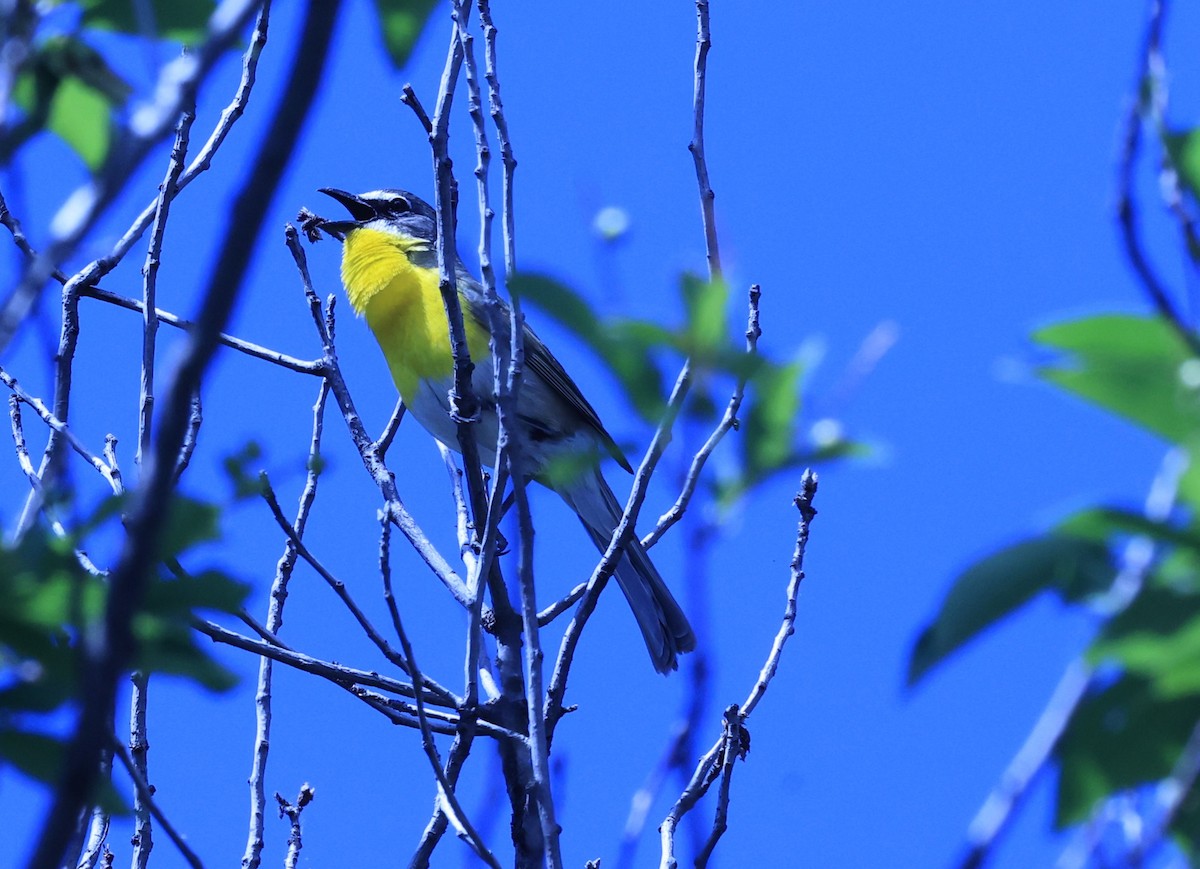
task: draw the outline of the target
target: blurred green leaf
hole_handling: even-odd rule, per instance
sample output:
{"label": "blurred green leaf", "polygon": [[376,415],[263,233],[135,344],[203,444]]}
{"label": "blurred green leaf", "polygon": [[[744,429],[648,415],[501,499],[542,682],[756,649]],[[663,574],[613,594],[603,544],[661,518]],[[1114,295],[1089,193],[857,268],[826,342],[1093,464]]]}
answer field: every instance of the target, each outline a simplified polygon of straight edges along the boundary
{"label": "blurred green leaf", "polygon": [[796,426],[800,411],[800,383],[803,367],[799,360],[785,365],[771,364],[760,367],[750,382],[749,408],[744,415],[742,441],[746,472],[751,480],[757,480],[761,475],[783,468],[795,454]]}
{"label": "blurred green leaf", "polygon": [[581,295],[555,279],[535,273],[522,273],[512,276],[507,283],[508,291],[522,302],[531,301],[595,349],[603,342],[602,319]]}
{"label": "blurred green leaf", "polygon": [[182,495],[176,495],[171,501],[160,545],[160,559],[165,560],[175,558],[187,550],[201,543],[221,539],[218,524],[220,509],[213,505]]}
{"label": "blurred green leaf", "polygon": [[653,350],[671,345],[672,337],[667,330],[646,321],[623,318],[605,319],[577,293],[558,281],[542,275],[527,273],[513,276],[508,282],[509,291],[520,300],[531,302],[585,342],[609,368],[638,412],[646,419],[658,419],[665,404],[662,373],[653,357]]}
{"label": "blurred green leaf", "polygon": [[1059,827],[1085,821],[1098,801],[1105,799],[1117,792],[1159,780],[1170,773],[1200,716],[1200,695],[1165,700],[1156,694],[1151,683],[1139,677],[1125,675],[1107,687],[1085,697],[1073,714],[1055,750],[1059,768],[1059,777],[1056,821]]}
{"label": "blurred green leaf", "polygon": [[[103,608],[104,588],[99,580],[89,575],[79,566],[68,542],[59,539],[39,528],[27,534],[15,548],[0,547],[0,643],[22,654],[41,650],[46,633],[59,631],[79,620],[86,621],[98,617]],[[41,638],[34,649],[22,645],[34,636]]]}
{"label": "blurred green leaf", "polygon": [[1187,445],[1195,441],[1200,430],[1200,360],[1193,359],[1180,337],[1160,318],[1125,315],[1102,315],[1055,325],[1037,331],[1033,338],[1042,345],[1062,351],[1068,356],[1063,364],[1042,367],[1039,371],[1041,377],[1144,427],[1174,443]]}
{"label": "blurred green leaf", "polygon": [[713,359],[729,340],[729,328],[728,307],[729,293],[727,284],[721,279],[705,280],[691,273],[686,273],[682,276],[681,289],[686,313],[685,340],[684,354],[706,362]]}
{"label": "blurred green leaf", "polygon": [[111,144],[111,105],[100,92],[86,85],[76,77],[64,79],[57,89],[51,103],[47,127],[62,138],[83,160],[86,166],[93,172],[98,171],[107,157]]}
{"label": "blurred green leaf", "polygon": [[237,677],[196,644],[192,630],[180,620],[159,617],[149,613],[140,613],[135,617],[133,626],[139,645],[136,669],[169,674],[187,678],[215,692],[227,691],[237,684]]}
{"label": "blurred green leaf", "polygon": [[1164,132],[1162,138],[1164,146],[1178,174],[1183,187],[1195,198],[1200,197],[1200,128],[1194,128],[1189,130]]}
{"label": "blurred green leaf", "polygon": [[[167,39],[185,44],[196,44],[206,35],[208,21],[216,7],[216,0],[151,0],[147,6],[143,0],[79,0],[83,10],[82,22],[85,27],[114,31],[140,36],[152,35],[161,39]],[[149,9],[153,20],[139,20],[140,8]]]}
{"label": "blurred green leaf", "polygon": [[921,632],[910,656],[907,682],[914,685],[936,664],[995,622],[1008,615],[1042,592],[1053,591],[1067,601],[1077,601],[1109,589],[1115,576],[1115,569],[1107,547],[1095,541],[1056,535],[1048,535],[1019,543],[991,555],[970,567],[956,579],[935,619]]}
{"label": "blurred green leaf", "polygon": [[1200,552],[1200,536],[1172,524],[1151,519],[1141,513],[1113,508],[1090,508],[1077,513],[1060,523],[1058,530],[1064,534],[1102,542],[1111,540],[1118,535],[1147,537],[1159,544],[1184,547]]}
{"label": "blurred green leaf", "polygon": [[261,495],[263,491],[263,484],[256,466],[261,462],[263,455],[262,446],[256,441],[250,440],[236,451],[223,457],[222,465],[234,488],[234,499],[240,500]]}
{"label": "blurred green leaf", "polygon": [[159,579],[151,583],[147,590],[143,608],[146,612],[156,615],[190,616],[195,610],[213,610],[233,614],[239,613],[250,591],[250,585],[240,581],[219,570],[209,569],[193,575]]}
{"label": "blurred green leaf", "polygon": [[131,91],[130,86],[115,73],[101,54],[75,36],[55,36],[42,43],[18,77],[14,90],[14,99],[25,113],[25,117],[4,141],[0,153],[6,158],[30,136],[43,128],[51,130],[77,152],[93,172],[103,164],[111,147],[113,109],[124,105]]}
{"label": "blurred green leaf", "polygon": [[375,0],[376,10],[384,43],[394,68],[401,69],[407,61],[426,21],[437,4],[432,0]]}
{"label": "blurred green leaf", "polygon": [[1161,696],[1171,697],[1200,692],[1200,595],[1150,583],[1143,587],[1127,607],[1107,622],[1088,650],[1088,658],[1093,662],[1116,661],[1126,671],[1152,681]]}
{"label": "blurred green leaf", "polygon": [[65,747],[60,739],[48,735],[12,729],[0,729],[0,758],[30,778],[49,784],[55,783],[62,765]]}

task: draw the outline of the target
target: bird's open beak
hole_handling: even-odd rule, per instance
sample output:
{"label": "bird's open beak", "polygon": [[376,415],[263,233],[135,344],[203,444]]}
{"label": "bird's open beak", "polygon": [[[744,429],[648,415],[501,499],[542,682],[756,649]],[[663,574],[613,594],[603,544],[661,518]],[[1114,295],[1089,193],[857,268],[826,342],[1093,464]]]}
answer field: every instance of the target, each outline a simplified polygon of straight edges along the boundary
{"label": "bird's open beak", "polygon": [[324,223],[322,228],[335,231],[343,235],[363,222],[373,219],[378,215],[376,208],[369,202],[354,194],[335,188],[320,188],[318,192],[325,194],[336,200],[347,209],[353,219],[344,221],[329,221]]}

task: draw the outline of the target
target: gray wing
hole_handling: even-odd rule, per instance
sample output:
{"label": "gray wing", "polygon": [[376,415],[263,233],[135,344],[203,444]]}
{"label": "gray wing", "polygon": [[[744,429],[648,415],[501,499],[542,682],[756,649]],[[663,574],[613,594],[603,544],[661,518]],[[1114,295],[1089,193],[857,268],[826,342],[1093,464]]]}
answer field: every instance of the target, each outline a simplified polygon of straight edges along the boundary
{"label": "gray wing", "polygon": [[[545,382],[556,396],[560,398],[592,428],[604,446],[622,468],[631,473],[633,469],[613,439],[606,430],[597,413],[559,362],[532,329],[526,324],[524,328],[524,342],[525,360],[528,371]],[[471,301],[469,314],[485,329],[490,329],[483,303],[483,292],[481,286],[460,264],[456,276],[459,288]],[[497,325],[501,340],[509,340],[509,306],[501,299],[503,322]]]}

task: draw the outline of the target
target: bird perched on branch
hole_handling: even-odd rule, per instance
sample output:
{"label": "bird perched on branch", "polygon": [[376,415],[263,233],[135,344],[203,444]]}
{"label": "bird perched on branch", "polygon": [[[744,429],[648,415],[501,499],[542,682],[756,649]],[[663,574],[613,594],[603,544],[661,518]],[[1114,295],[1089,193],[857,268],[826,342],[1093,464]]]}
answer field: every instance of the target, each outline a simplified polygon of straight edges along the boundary
{"label": "bird perched on branch", "polygon": [[[450,413],[449,393],[454,376],[448,323],[440,290],[436,246],[436,212],[427,202],[404,190],[384,189],[358,195],[326,187],[321,190],[349,210],[350,221],[318,221],[313,225],[344,241],[340,274],[353,310],[365,318],[382,351],[398,391],[412,416],[443,445],[458,451],[457,426]],[[526,327],[523,336],[526,368],[516,403],[528,476],[556,491],[576,513],[599,550],[605,550],[624,511],[601,474],[599,461],[606,450],[628,471],[632,470],[595,412],[566,371],[532,330]],[[614,575],[635,616],[656,669],[664,673],[677,668],[677,654],[696,648],[692,627],[635,535],[631,535]],[[456,278],[469,352],[475,367],[471,384],[480,401],[480,418],[473,426],[482,462],[494,464],[498,425],[489,340],[492,328],[481,284],[457,261]],[[497,340],[509,342],[509,314],[503,300],[496,322]]]}

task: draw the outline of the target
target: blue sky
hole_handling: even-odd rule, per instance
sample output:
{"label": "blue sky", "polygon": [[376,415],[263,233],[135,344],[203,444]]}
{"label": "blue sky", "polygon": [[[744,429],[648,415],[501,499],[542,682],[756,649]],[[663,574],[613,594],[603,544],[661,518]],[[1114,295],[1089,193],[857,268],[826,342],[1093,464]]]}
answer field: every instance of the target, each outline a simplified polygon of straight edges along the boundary
{"label": "blue sky", "polygon": [[[1140,504],[1164,451],[1158,442],[1036,382],[1027,335],[1037,326],[1084,313],[1145,308],[1119,252],[1111,210],[1116,147],[1143,25],[1141,5],[1017,4],[714,4],[707,135],[721,244],[732,287],[763,286],[763,351],[776,358],[820,356],[807,385],[805,426],[830,413],[874,449],[872,458],[823,470],[796,628],[777,679],[750,724],[754,750],[736,772],[730,828],[717,852],[722,865],[945,866],[958,852],[966,826],[1092,628],[1085,619],[1042,600],[907,691],[902,683],[908,648],[960,568],[1091,503]],[[678,275],[704,269],[703,240],[690,155],[693,10],[690,3],[603,5],[497,4],[504,100],[519,162],[516,202],[518,265],[559,276],[605,310],[678,323]],[[302,204],[333,213],[316,188],[404,187],[432,197],[431,165],[424,135],[397,97],[408,80],[431,108],[446,49],[446,22],[429,28],[403,76],[389,72],[366,0],[347,1],[323,90],[276,202],[231,332],[305,358],[320,351],[280,229]],[[276,723],[267,788],[292,796],[305,780],[318,791],[305,816],[305,858],[313,865],[383,865],[410,851],[433,802],[426,762],[414,733],[394,729],[339,690],[277,667]],[[661,750],[686,682],[654,674],[621,600],[603,601],[578,661],[570,699],[581,707],[560,729],[565,860],[613,859],[630,798]],[[243,849],[252,727],[253,661],[218,648],[243,684],[220,698],[163,678],[152,685],[151,770],[163,806],[212,865],[231,865]],[[724,530],[708,564],[716,667],[705,746],[718,734],[720,708],[746,696],[779,623],[795,527],[793,474],[758,489]],[[299,494],[316,382],[225,352],[206,391],[206,421],[187,492],[223,496],[220,458],[250,438],[259,441],[285,507]],[[239,170],[277,92],[297,20],[279,3],[251,109],[210,172],[183,195],[167,235],[159,304],[184,315],[193,310]],[[307,542],[374,612],[383,613],[375,569],[377,496],[335,415],[325,433],[328,462]],[[138,317],[86,302],[75,428],[91,444],[116,429],[131,465],[137,398]],[[421,668],[455,685],[460,677],[460,614],[397,541],[394,567]],[[316,654],[367,667],[383,666],[315,575],[300,569],[288,603],[284,638]],[[445,552],[454,552],[451,504],[431,439],[406,423],[390,458],[406,502]],[[265,592],[282,545],[264,505],[249,502],[228,514],[226,547],[208,554],[254,585],[253,612],[265,612]],[[542,596],[548,600],[591,570],[590,543],[556,496],[535,498]],[[618,440],[644,447],[650,436],[589,352],[533,310],[531,320],[587,393]],[[78,176],[60,145],[45,141],[4,181],[33,238]],[[340,358],[370,429],[383,426],[395,397],[370,335],[341,305]],[[998,868],[1049,864],[1067,842],[1049,833],[1052,789],[1045,778],[997,857]],[[865,380],[837,402],[831,397],[865,337],[892,323],[900,338]],[[102,253],[150,195],[164,170],[154,162],[83,252]],[[26,848],[39,802],[17,778],[0,770],[0,800]],[[48,394],[37,342],[27,335],[5,363],[33,391]],[[596,211],[612,204],[629,212],[632,228],[620,245],[605,251],[590,226]],[[308,250],[318,290],[338,293],[338,248],[328,241]],[[237,81],[234,61],[204,92],[197,129],[207,129]],[[1196,40],[1200,18],[1182,6],[1168,24],[1168,62]],[[1174,120],[1189,125],[1195,72],[1173,66]],[[457,171],[466,194],[474,158],[465,112],[453,132]],[[682,534],[653,551],[669,584],[683,586]],[[653,828],[680,789],[674,781],[656,807],[636,865],[657,859]],[[479,805],[489,763],[482,748],[464,789],[467,808]],[[647,517],[669,505],[678,453],[652,490]],[[104,286],[136,296],[138,251]],[[474,261],[474,219],[466,208],[459,240],[465,258]],[[24,485],[13,461],[0,463],[0,490],[14,492]],[[1153,248],[1178,284],[1178,260],[1167,236]],[[269,859],[280,859],[287,829],[269,820]],[[464,848],[447,840],[435,865],[457,865]],[[179,865],[167,842],[159,840],[155,865]],[[1144,172],[1142,197],[1155,212],[1153,176]]]}

